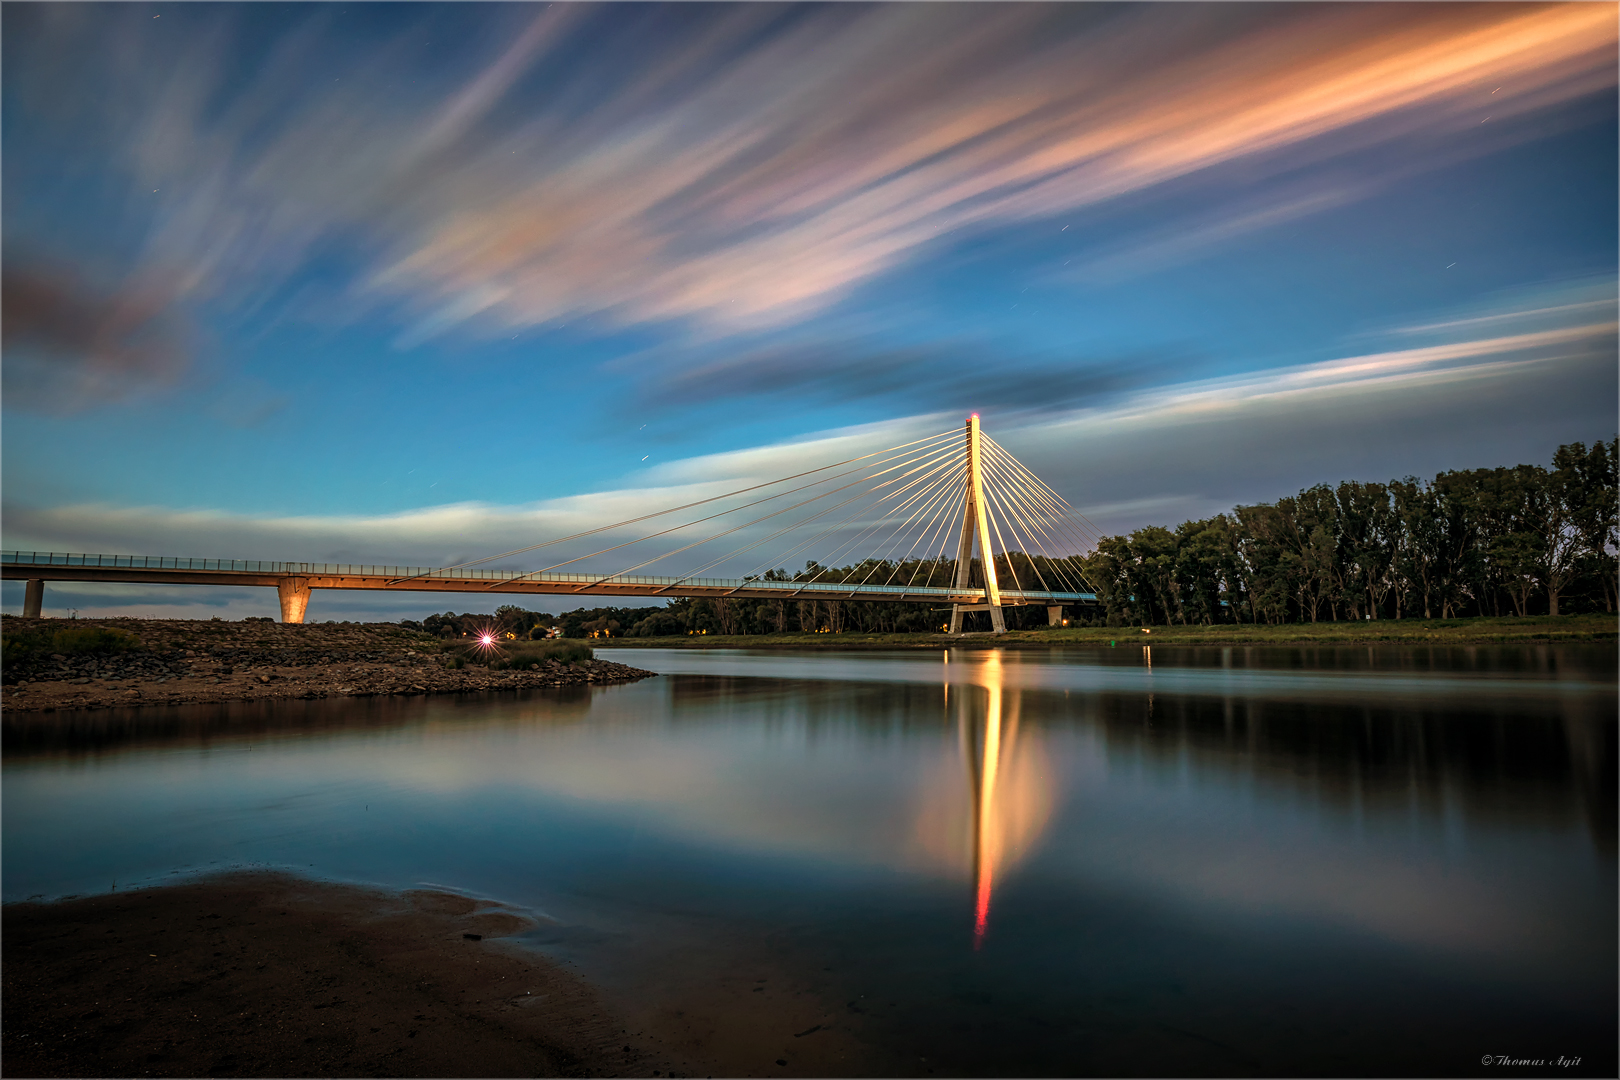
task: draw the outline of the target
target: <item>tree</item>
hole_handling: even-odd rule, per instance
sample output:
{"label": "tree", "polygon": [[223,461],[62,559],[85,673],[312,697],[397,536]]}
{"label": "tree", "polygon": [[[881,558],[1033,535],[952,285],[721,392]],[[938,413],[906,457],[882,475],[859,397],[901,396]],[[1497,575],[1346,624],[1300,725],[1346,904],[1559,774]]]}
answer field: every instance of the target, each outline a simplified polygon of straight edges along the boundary
{"label": "tree", "polygon": [[1346,604],[1352,611],[1359,605],[1348,596],[1352,591],[1366,599],[1366,616],[1371,619],[1379,618],[1384,600],[1394,584],[1391,574],[1399,532],[1398,521],[1391,505],[1389,488],[1385,484],[1348,481],[1339,485],[1336,493],[1341,531],[1349,570],[1346,585]]}
{"label": "tree", "polygon": [[1409,608],[1415,597],[1420,598],[1425,618],[1432,618],[1432,601],[1436,590],[1442,544],[1439,527],[1438,501],[1432,487],[1412,477],[1390,483],[1394,511],[1401,528],[1396,554],[1395,569],[1399,583],[1395,598],[1395,619],[1402,618],[1403,600]]}
{"label": "tree", "polygon": [[1617,489],[1617,472],[1620,468],[1620,437],[1607,444],[1599,439],[1589,450],[1579,442],[1558,447],[1553,459],[1554,468],[1561,479],[1564,496],[1570,503],[1570,525],[1580,538],[1583,562],[1594,568],[1601,585],[1604,610],[1613,613],[1620,598],[1617,594],[1617,571],[1620,565],[1613,550],[1620,541],[1620,493]]}

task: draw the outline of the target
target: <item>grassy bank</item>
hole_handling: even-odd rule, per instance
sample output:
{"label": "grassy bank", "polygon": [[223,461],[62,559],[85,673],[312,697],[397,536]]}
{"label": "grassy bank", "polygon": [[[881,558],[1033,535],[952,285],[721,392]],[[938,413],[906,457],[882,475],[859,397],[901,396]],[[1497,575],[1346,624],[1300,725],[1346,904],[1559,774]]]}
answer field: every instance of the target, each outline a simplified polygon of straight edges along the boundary
{"label": "grassy bank", "polygon": [[1466,645],[1614,641],[1620,638],[1620,617],[1603,614],[1584,615],[1322,623],[1315,624],[1127,627],[1072,627],[1010,632],[997,638],[983,633],[955,639],[943,634],[791,634],[752,636],[717,636],[618,639],[593,642],[596,647],[849,649],[870,648],[938,648],[951,644],[972,646],[1099,645],[1134,642],[1169,645]]}

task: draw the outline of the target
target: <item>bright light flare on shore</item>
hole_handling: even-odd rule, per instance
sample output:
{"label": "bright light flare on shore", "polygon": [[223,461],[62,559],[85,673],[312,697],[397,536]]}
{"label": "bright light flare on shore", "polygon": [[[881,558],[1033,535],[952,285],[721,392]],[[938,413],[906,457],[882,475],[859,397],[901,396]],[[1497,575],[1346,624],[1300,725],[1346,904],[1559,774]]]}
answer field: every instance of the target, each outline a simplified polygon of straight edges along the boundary
{"label": "bright light flare on shore", "polygon": [[485,626],[474,631],[474,637],[471,643],[471,649],[482,655],[486,660],[501,653],[500,644],[500,630],[494,626]]}

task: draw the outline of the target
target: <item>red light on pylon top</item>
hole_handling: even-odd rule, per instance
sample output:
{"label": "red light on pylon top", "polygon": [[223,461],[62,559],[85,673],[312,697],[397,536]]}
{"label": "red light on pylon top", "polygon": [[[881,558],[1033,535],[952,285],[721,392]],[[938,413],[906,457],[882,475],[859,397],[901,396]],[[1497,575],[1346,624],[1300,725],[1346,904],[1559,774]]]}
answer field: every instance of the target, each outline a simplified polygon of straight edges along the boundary
{"label": "red light on pylon top", "polygon": [[976,413],[970,414],[969,420],[977,420],[980,418],[978,413],[974,412]]}

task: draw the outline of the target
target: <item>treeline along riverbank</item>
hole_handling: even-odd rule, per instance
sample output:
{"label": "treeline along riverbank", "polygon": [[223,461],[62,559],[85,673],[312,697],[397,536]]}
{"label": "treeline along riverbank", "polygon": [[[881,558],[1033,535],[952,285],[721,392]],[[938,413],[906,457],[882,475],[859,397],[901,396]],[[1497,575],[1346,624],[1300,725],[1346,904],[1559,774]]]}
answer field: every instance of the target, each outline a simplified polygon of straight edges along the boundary
{"label": "treeline along riverbank", "polygon": [[1212,518],[1103,538],[1094,554],[1082,561],[1110,622],[1156,625],[1237,622],[1262,624],[1476,616],[1535,615],[1616,610],[1616,548],[1620,509],[1615,479],[1620,442],[1561,445],[1549,468],[1535,465],[1442,472],[1433,478],[1319,485],[1275,502],[1243,506]]}

